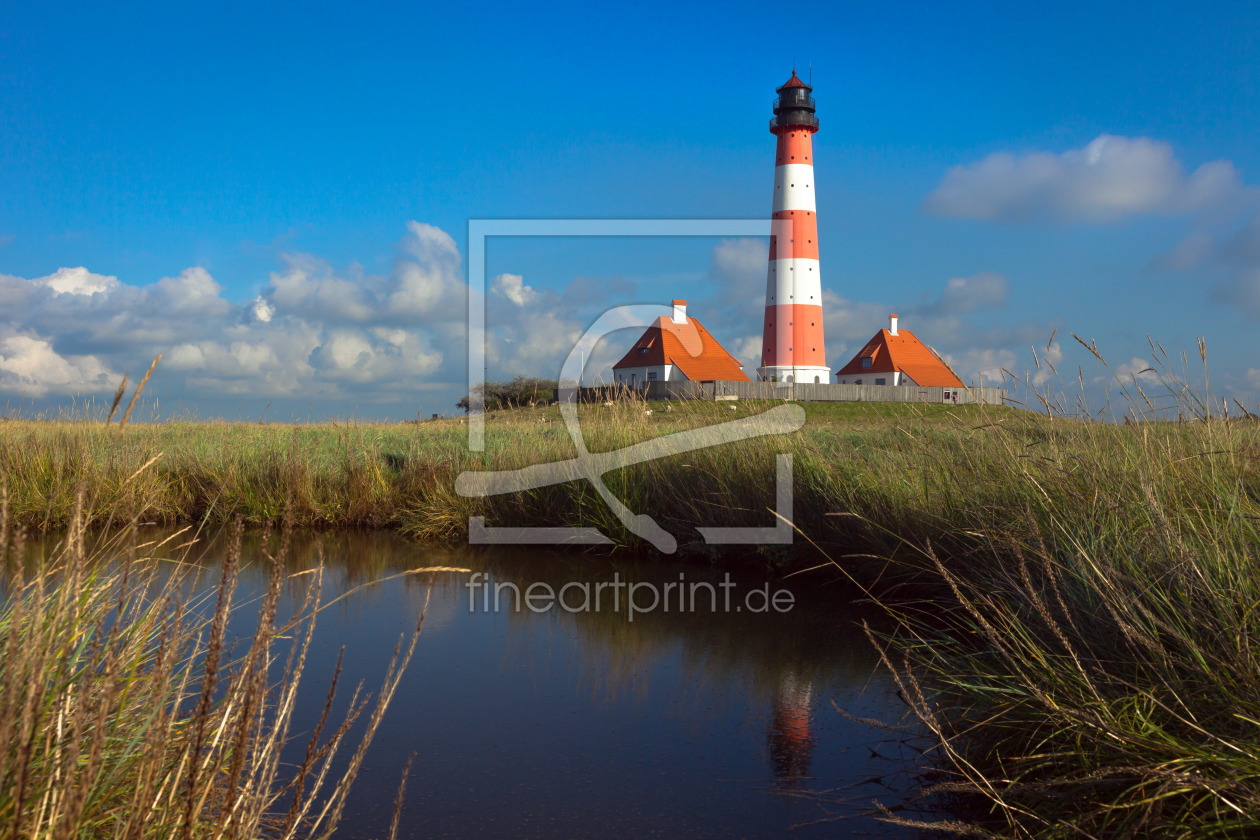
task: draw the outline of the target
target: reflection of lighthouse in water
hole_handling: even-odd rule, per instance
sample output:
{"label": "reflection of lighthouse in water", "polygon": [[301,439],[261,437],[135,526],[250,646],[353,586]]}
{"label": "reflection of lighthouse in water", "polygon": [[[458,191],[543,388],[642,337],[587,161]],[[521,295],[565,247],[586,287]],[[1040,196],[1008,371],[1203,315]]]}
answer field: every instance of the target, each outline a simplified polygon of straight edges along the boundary
{"label": "reflection of lighthouse in water", "polygon": [[768,737],[768,743],[774,775],[781,785],[788,787],[794,786],[798,781],[809,777],[809,767],[815,739],[811,733],[812,699],[812,684],[807,681],[800,681],[791,671],[780,680],[774,702]]}

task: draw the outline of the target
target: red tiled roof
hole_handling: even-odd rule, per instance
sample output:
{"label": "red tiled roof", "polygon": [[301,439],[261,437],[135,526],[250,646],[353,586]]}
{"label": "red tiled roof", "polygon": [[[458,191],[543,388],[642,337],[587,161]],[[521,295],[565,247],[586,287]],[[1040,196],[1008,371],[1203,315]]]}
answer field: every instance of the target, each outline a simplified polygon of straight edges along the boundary
{"label": "red tiled roof", "polygon": [[[947,364],[930,348],[924,344],[908,330],[900,329],[895,337],[886,329],[881,329],[853,359],[837,372],[837,376],[871,374],[901,371],[921,387],[965,387],[963,383]],[[872,361],[870,367],[862,367],[863,357],[870,357]]]}
{"label": "red tiled roof", "polygon": [[780,86],[777,90],[781,90],[785,88],[803,88],[810,89],[810,86],[798,78],[795,69],[793,69],[792,76],[784,85]]}
{"label": "red tiled roof", "polygon": [[695,318],[688,318],[685,323],[674,323],[670,317],[662,316],[652,325],[613,368],[656,366],[673,364],[691,381],[750,381],[741,366]]}

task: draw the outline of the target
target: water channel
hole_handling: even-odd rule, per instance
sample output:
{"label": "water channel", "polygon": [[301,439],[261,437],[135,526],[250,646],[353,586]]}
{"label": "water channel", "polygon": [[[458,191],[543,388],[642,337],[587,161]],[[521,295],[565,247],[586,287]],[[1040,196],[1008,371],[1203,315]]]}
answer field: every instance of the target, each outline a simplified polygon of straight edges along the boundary
{"label": "water channel", "polygon": [[[860,627],[861,620],[880,624],[880,612],[825,574],[776,579],[701,565],[501,547],[488,551],[434,549],[382,532],[295,535],[287,562],[294,573],[314,567],[322,547],[325,601],[350,592],[320,615],[293,731],[307,734],[316,723],[338,652],[345,646],[343,685],[378,689],[399,636],[409,633],[428,597],[428,613],[416,653],[369,751],[338,836],[354,840],[386,836],[401,769],[414,751],[399,836],[428,838],[534,837],[919,837],[920,833],[875,821],[872,801],[897,807],[914,787],[915,742],[907,736],[850,720],[836,711],[906,725],[905,709]],[[246,535],[232,633],[246,643],[254,627],[250,607],[265,589],[268,570],[255,533]],[[225,542],[220,536],[192,549],[205,586],[213,585]],[[399,576],[408,569],[438,565],[463,567],[472,572]],[[281,609],[292,610],[300,593],[294,585]],[[291,761],[299,761],[305,738],[297,735]],[[564,599],[545,610],[547,591]]]}

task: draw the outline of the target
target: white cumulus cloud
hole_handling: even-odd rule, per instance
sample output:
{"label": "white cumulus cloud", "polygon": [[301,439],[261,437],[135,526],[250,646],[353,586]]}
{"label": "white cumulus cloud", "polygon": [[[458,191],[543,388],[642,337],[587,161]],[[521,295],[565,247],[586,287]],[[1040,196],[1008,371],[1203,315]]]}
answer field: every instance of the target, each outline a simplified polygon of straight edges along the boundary
{"label": "white cumulus cloud", "polygon": [[260,297],[255,299],[252,304],[251,309],[252,314],[255,319],[261,322],[270,322],[275,313],[275,307],[266,300]]}
{"label": "white cumulus cloud", "polygon": [[461,319],[466,308],[466,287],[462,279],[460,251],[451,236],[436,227],[413,221],[407,224],[408,234],[402,242],[400,248],[404,255],[397,261],[387,289],[389,309],[401,316],[425,319],[449,319],[458,312]]}
{"label": "white cumulus cloud", "polygon": [[1149,360],[1138,357],[1132,357],[1129,361],[1117,365],[1114,370],[1117,377],[1126,382],[1131,381],[1131,377],[1144,381],[1148,380],[1155,381],[1158,377],[1157,371]]}
{"label": "white cumulus cloud", "polygon": [[514,274],[505,273],[498,275],[491,280],[491,287],[493,291],[509,300],[518,306],[525,306],[536,298],[537,294],[530,286],[524,284],[523,276]]}
{"label": "white cumulus cloud", "polygon": [[1223,160],[1207,162],[1188,174],[1167,142],[1141,137],[1132,138],[1102,134],[1084,147],[1063,152],[994,153],[976,163],[952,168],[924,202],[924,210],[937,215],[1007,221],[1113,221],[1132,214],[1170,215],[1200,210],[1234,200],[1245,192],[1234,164]]}
{"label": "white cumulus cloud", "polygon": [[108,292],[118,287],[120,283],[116,277],[100,275],[89,272],[85,267],[67,268],[63,267],[50,275],[35,279],[34,284],[48,287],[58,294],[90,295],[99,292]]}
{"label": "white cumulus cloud", "polygon": [[416,390],[461,382],[467,287],[460,274],[460,255],[452,239],[438,228],[412,222],[397,247],[394,268],[384,275],[366,275],[355,264],[342,273],[312,255],[288,254],[259,296],[240,302],[228,299],[221,284],[203,267],[194,266],[146,285],[134,285],[83,268],[62,268],[52,274],[31,279],[0,275],[0,393],[40,396],[113,391],[124,372],[136,379],[159,352],[165,355],[146,391],[212,405],[218,395],[321,400],[330,408],[347,395],[370,402],[409,400]]}
{"label": "white cumulus cloud", "polygon": [[0,390],[25,393],[32,396],[100,392],[115,387],[119,377],[108,369],[99,359],[91,355],[60,355],[48,340],[28,335],[16,334],[0,339]]}

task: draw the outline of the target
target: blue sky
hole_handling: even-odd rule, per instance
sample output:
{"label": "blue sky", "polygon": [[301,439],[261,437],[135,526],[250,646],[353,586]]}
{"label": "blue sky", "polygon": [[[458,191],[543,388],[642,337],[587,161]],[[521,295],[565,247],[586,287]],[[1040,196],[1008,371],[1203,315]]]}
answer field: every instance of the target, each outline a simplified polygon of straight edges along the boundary
{"label": "blue sky", "polygon": [[[280,415],[403,417],[453,410],[465,376],[467,225],[469,218],[755,218],[769,215],[774,139],[765,129],[775,88],[797,67],[812,70],[822,130],[815,138],[822,271],[828,306],[828,364],[837,369],[894,311],[970,379],[1036,369],[1031,350],[1059,331],[1049,357],[1067,371],[1091,359],[1066,333],[1094,340],[1114,367],[1141,371],[1149,333],[1177,352],[1206,335],[1217,389],[1246,403],[1260,396],[1260,147],[1255,142],[1260,104],[1260,10],[1253,4],[903,4],[552,5],[0,3],[0,397],[48,406],[112,392],[123,372],[137,377],[156,352],[167,353],[152,382],[153,394],[206,416],[251,416],[271,401]],[[764,280],[764,241],[496,241],[489,250],[490,376],[554,375],[568,344],[607,306],[682,298],[733,353],[756,358]],[[622,347],[614,340],[591,360],[596,377]]]}

